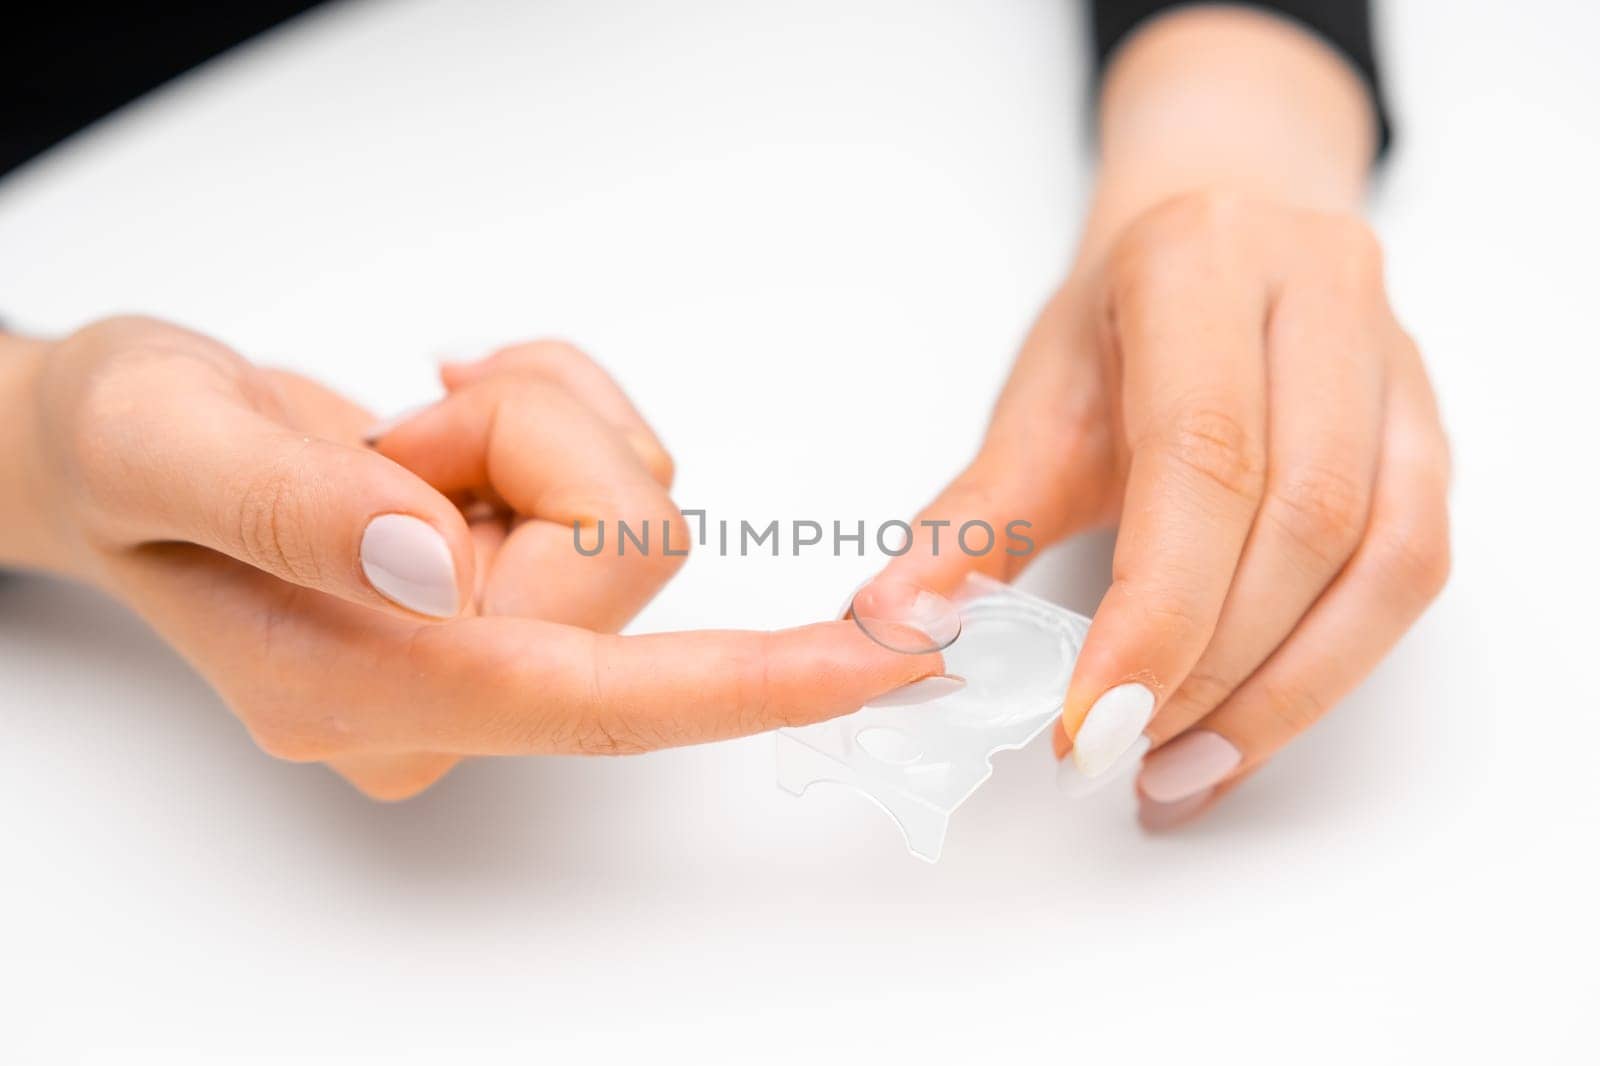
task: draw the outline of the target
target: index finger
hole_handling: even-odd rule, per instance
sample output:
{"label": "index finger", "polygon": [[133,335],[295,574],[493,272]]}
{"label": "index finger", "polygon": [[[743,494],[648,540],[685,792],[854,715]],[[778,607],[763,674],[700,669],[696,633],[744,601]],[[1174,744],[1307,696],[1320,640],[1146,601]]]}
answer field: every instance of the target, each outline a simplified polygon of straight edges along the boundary
{"label": "index finger", "polygon": [[673,460],[650,425],[610,374],[575,346],[558,340],[542,340],[508,346],[476,361],[444,363],[440,369],[441,380],[451,393],[491,376],[511,374],[541,378],[565,388],[607,422],[618,429],[656,480],[669,489],[675,476]]}
{"label": "index finger", "polygon": [[1139,740],[1163,696],[1173,691],[1195,665],[1210,640],[1260,502],[1265,477],[1266,381],[1263,339],[1267,294],[1217,241],[1199,240],[1162,250],[1159,257],[1128,264],[1112,295],[1115,327],[1122,354],[1122,414],[1132,451],[1113,563],[1113,582],[1096,612],[1070,683],[1061,720],[1079,770],[1090,778],[1108,770]]}
{"label": "index finger", "polygon": [[881,577],[949,595],[973,572],[1005,581],[1013,579],[1032,561],[1034,552],[1093,522],[1107,508],[1098,484],[1108,456],[1095,426],[1103,389],[1095,365],[1080,355],[1091,348],[1096,321],[1077,286],[1069,286],[1043,310],[1027,338],[993,412],[979,455],[915,519],[909,549],[889,562]]}
{"label": "index finger", "polygon": [[706,631],[616,636],[522,618],[482,618],[419,630],[409,646],[392,655],[392,668],[376,672],[408,696],[391,702],[384,723],[394,746],[479,755],[552,754],[623,754],[724,739],[821,721],[857,710],[873,699],[944,670],[938,654],[908,655],[878,647],[849,622],[829,622],[774,632]]}

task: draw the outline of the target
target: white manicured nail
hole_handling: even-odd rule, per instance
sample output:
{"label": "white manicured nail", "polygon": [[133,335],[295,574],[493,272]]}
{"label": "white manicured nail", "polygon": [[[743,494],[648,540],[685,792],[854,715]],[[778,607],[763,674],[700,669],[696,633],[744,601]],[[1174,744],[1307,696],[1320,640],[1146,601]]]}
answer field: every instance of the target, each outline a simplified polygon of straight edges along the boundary
{"label": "white manicured nail", "polygon": [[360,548],[361,564],[366,577],[380,594],[403,607],[419,613],[436,617],[452,617],[458,612],[459,605],[453,559],[445,538],[429,524],[415,517],[401,514],[386,514],[374,518],[365,529]]}
{"label": "white manicured nail", "polygon": [[1057,787],[1069,798],[1080,798],[1097,791],[1109,783],[1126,777],[1136,770],[1151,744],[1149,737],[1141,733],[1137,739],[1109,769],[1097,776],[1090,777],[1083,774],[1071,758],[1063,759],[1058,763],[1057,776]]}
{"label": "white manicured nail", "polygon": [[867,707],[890,707],[920,704],[939,699],[961,690],[967,685],[964,679],[954,675],[933,675],[891,690],[867,702]]}
{"label": "white manicured nail", "polygon": [[1080,772],[1089,777],[1096,777],[1108,771],[1139,738],[1154,712],[1155,696],[1145,685],[1131,683],[1117,686],[1103,693],[1091,708],[1073,740],[1072,757]]}

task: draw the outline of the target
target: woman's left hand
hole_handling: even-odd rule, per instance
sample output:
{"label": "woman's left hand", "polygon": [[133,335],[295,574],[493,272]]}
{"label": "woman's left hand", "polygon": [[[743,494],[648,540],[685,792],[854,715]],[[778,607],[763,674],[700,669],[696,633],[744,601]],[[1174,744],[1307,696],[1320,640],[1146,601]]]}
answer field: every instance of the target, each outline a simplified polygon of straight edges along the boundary
{"label": "woman's left hand", "polygon": [[[1149,746],[1139,783],[1145,823],[1164,826],[1194,815],[1303,731],[1368,673],[1440,590],[1448,570],[1446,440],[1418,351],[1388,308],[1376,239],[1359,219],[1210,190],[1168,200],[1139,216],[1083,259],[1037,320],[1003,391],[981,453],[918,519],[962,524],[981,519],[997,530],[1024,519],[1044,544],[1091,526],[1120,522],[1111,587],[1096,612],[1065,701],[1056,752],[1070,751],[1080,773],[1094,777]],[[885,573],[948,592],[969,569],[1008,579],[1026,561],[996,549],[976,559],[950,549],[936,556],[921,537]]]}

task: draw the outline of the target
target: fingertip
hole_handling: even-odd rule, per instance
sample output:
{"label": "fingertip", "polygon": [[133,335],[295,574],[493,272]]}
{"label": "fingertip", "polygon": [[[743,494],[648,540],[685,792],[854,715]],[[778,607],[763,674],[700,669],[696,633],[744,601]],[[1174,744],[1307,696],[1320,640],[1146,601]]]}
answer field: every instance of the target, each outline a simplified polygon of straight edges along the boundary
{"label": "fingertip", "polygon": [[[945,658],[937,651],[908,653],[892,650],[873,641],[860,630],[854,621],[834,621],[787,631],[798,639],[795,647],[809,645],[812,653],[790,660],[789,670],[782,670],[798,683],[816,686],[816,694],[837,713],[848,713],[875,699],[926,679],[945,676]],[[780,643],[787,643],[780,633]]]}
{"label": "fingertip", "polygon": [[1144,663],[1143,649],[1147,643],[1139,631],[1128,629],[1111,593],[1103,602],[1086,636],[1070,680],[1058,726],[1069,747],[1071,758],[1082,773],[1093,778],[1110,770],[1141,737],[1154,716],[1164,689]]}
{"label": "fingertip", "polygon": [[361,435],[362,442],[370,446],[375,446],[397,428],[414,417],[432,408],[438,402],[435,400],[409,406],[398,413],[373,423]]}
{"label": "fingertip", "polygon": [[909,672],[914,678],[943,673],[945,660],[938,650],[903,652],[885,647],[868,637],[852,619],[823,622],[779,632],[776,636],[794,635],[815,643],[821,653],[838,657],[838,661],[849,664],[853,668],[898,676]]}
{"label": "fingertip", "polygon": [[1062,720],[1058,718],[1054,724],[1051,734],[1051,742],[1054,756],[1058,762],[1065,760],[1071,752],[1072,743],[1064,728]]}
{"label": "fingertip", "polygon": [[1152,704],[1163,687],[1150,668],[1145,650],[1152,644],[1169,644],[1164,634],[1152,634],[1145,622],[1145,616],[1131,607],[1130,599],[1122,588],[1113,585],[1096,610],[1078,655],[1063,703],[1061,722],[1066,736],[1075,743],[1081,729],[1098,702],[1116,688],[1137,685],[1151,695]]}
{"label": "fingertip", "polygon": [[1171,803],[1164,803],[1151,800],[1141,792],[1138,801],[1138,820],[1141,827],[1149,832],[1158,833],[1176,829],[1192,821],[1209,809],[1216,797],[1214,790],[1208,790]]}

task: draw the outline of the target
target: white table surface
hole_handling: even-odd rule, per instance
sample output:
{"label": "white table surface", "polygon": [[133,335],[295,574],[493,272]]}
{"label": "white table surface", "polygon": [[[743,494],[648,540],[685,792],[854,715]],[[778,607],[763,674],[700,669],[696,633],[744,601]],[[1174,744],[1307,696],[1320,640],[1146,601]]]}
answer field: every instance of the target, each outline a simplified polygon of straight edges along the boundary
{"label": "white table surface", "polygon": [[[1381,21],[1401,140],[1375,201],[1397,306],[1430,357],[1457,448],[1456,577],[1442,600],[1359,693],[1201,825],[1166,838],[1141,835],[1122,787],[1074,805],[1056,795],[1044,746],[999,759],[996,777],[958,814],[941,864],[909,858],[891,822],[843,790],[794,799],[774,788],[771,737],[623,760],[537,759],[475,763],[411,804],[373,806],[321,769],[270,761],[181,662],[120,609],[91,594],[32,577],[0,584],[0,986],[0,1061],[482,1060],[773,1061],[1412,1061],[1462,1051],[1548,1061],[1592,1055],[1600,702],[1594,693],[1597,190],[1600,186],[1600,6],[1391,0]],[[907,517],[970,453],[1021,332],[1067,262],[1087,177],[1081,26],[1070,2],[437,2],[347,2],[296,23],[155,95],[0,184],[0,313],[51,332],[118,310],[148,311],[214,333],[253,357],[312,371],[386,412],[430,396],[433,355],[539,333],[576,338],[623,379],[680,460],[679,504],[734,519]],[[871,559],[721,559],[702,551],[634,628],[787,625],[829,614]],[[1087,610],[1105,580],[1103,539],[1041,563],[1028,587]]]}

